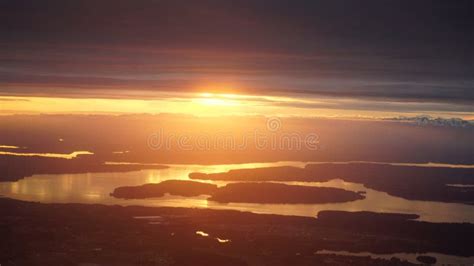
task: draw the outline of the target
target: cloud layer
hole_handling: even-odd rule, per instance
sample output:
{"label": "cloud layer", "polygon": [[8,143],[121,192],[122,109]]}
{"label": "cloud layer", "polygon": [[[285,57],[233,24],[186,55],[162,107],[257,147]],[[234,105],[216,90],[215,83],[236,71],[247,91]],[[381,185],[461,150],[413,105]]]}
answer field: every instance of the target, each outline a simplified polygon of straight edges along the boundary
{"label": "cloud layer", "polygon": [[106,90],[113,94],[118,91],[151,91],[184,92],[200,90],[221,91],[228,90],[260,95],[310,95],[317,97],[355,98],[380,102],[404,102],[448,104],[465,112],[474,102],[472,13],[472,1],[411,1],[402,3],[397,1],[366,1],[362,4],[355,1],[219,1],[215,0],[193,1],[178,0],[168,1],[52,1],[17,0],[0,2],[0,95],[22,95],[99,97]]}

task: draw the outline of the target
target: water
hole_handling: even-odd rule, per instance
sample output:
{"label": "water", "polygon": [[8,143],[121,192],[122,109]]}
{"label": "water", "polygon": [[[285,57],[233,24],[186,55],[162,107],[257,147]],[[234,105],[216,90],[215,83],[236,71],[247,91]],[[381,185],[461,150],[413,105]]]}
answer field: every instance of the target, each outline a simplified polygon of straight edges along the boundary
{"label": "water", "polygon": [[[260,213],[305,216],[315,217],[320,210],[362,211],[408,213],[420,215],[420,220],[435,222],[467,222],[474,223],[474,206],[452,203],[446,203],[408,200],[391,196],[386,193],[366,188],[362,185],[338,180],[332,180],[328,182],[280,182],[285,184],[334,187],[355,191],[366,191],[366,199],[343,203],[313,204],[260,204],[238,203],[219,203],[207,200],[207,196],[189,197],[173,196],[167,195],[161,198],[128,200],[114,198],[108,195],[117,187],[141,185],[147,183],[158,183],[165,180],[175,179],[188,180],[189,172],[223,172],[233,169],[281,166],[289,166],[304,167],[305,163],[301,162],[279,162],[273,163],[234,164],[224,165],[172,165],[166,169],[155,169],[118,173],[97,173],[46,175],[36,175],[14,182],[6,182],[0,183],[0,195],[21,200],[49,203],[91,203],[129,205],[187,207],[221,209],[228,209]],[[220,181],[202,181],[212,183],[222,186],[230,182]]]}

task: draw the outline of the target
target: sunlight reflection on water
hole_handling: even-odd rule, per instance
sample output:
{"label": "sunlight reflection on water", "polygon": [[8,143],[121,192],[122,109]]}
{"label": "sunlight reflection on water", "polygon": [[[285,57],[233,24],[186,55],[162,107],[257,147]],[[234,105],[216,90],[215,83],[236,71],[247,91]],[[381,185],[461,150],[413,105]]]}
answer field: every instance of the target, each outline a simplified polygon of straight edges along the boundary
{"label": "sunlight reflection on water", "polygon": [[[325,182],[280,182],[284,184],[335,187],[355,191],[366,191],[366,199],[343,203],[313,204],[261,204],[239,203],[219,203],[207,200],[208,196],[186,197],[166,195],[160,198],[127,200],[114,198],[108,195],[118,186],[135,186],[147,183],[158,183],[162,181],[173,179],[188,180],[189,172],[224,172],[233,169],[267,167],[274,166],[289,166],[304,167],[305,163],[301,162],[279,162],[272,163],[233,164],[227,165],[172,165],[166,169],[154,169],[129,172],[71,174],[51,175],[36,175],[14,182],[6,182],[0,183],[0,195],[16,199],[49,203],[92,203],[130,205],[159,206],[190,207],[221,209],[229,209],[262,213],[305,216],[315,217],[318,212],[322,210],[366,211],[383,212],[411,213],[420,215],[420,220],[439,222],[474,222],[474,206],[461,204],[408,200],[391,196],[386,193],[368,189],[362,185],[343,181],[338,179]],[[212,183],[222,186],[230,182],[220,181],[202,181]]]}

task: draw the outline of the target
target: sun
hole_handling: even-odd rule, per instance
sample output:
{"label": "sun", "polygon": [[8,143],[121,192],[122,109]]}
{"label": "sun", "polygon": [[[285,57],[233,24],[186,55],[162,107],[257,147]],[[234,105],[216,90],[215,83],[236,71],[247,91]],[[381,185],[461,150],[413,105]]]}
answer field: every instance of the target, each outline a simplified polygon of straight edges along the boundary
{"label": "sun", "polygon": [[222,94],[210,93],[204,92],[206,93],[201,93],[196,97],[195,101],[200,104],[204,105],[213,106],[236,106],[241,104],[239,100],[237,98],[230,94]]}

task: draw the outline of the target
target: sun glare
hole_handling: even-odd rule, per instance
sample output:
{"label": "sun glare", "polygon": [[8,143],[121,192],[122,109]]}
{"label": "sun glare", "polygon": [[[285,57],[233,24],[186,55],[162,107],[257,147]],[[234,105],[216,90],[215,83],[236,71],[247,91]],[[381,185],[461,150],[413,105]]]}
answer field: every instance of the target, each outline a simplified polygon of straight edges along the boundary
{"label": "sun glare", "polygon": [[241,104],[241,103],[234,94],[224,94],[204,93],[200,93],[197,98],[196,101],[197,102],[204,105],[223,106],[236,106]]}

